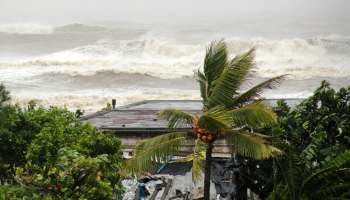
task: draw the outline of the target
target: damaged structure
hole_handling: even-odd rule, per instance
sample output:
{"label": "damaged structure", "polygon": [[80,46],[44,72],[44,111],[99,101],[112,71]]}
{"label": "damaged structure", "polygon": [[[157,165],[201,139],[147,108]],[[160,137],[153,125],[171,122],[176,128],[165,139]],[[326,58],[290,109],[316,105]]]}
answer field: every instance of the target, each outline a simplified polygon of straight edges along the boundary
{"label": "damaged structure", "polygon": [[[123,158],[127,159],[131,158],[136,144],[141,140],[156,136],[168,132],[167,121],[158,118],[157,114],[160,110],[170,108],[181,110],[195,114],[201,112],[202,104],[200,100],[151,100],[139,102],[119,107],[115,107],[115,100],[112,100],[113,109],[109,111],[102,111],[82,117],[83,121],[88,122],[103,131],[114,133],[120,138],[123,145]],[[148,199],[153,200],[157,199],[161,200],[170,199],[193,199],[200,198],[202,191],[202,180],[192,184],[191,167],[191,163],[175,163],[168,163],[163,166],[156,172],[137,181],[133,180],[124,180],[127,191],[123,199],[127,200],[142,199],[139,195],[145,195]],[[213,155],[214,161],[212,165],[212,179],[211,189],[212,199],[220,198],[221,199],[233,199],[231,196],[237,191],[233,182],[234,174],[237,169],[237,164],[232,156],[231,148],[226,144],[224,140],[219,140],[214,143]],[[180,150],[185,154],[191,152],[194,144],[193,140],[189,139]],[[301,99],[287,99],[286,102],[293,108]],[[265,100],[266,104],[274,106],[278,99]],[[182,127],[180,131],[192,132],[190,127]]]}

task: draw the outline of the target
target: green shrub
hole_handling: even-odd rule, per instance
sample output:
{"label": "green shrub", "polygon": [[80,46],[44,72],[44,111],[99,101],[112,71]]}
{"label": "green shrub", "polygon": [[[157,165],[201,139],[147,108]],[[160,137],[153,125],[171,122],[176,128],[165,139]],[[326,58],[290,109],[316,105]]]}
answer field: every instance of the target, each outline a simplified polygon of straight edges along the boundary
{"label": "green shrub", "polygon": [[[316,162],[319,162],[324,159],[330,159],[350,148],[350,88],[342,88],[337,91],[330,87],[329,83],[324,81],[318,89],[313,93],[315,94],[305,100],[292,111],[291,110],[288,114],[281,118],[281,126],[283,129],[283,135],[286,140],[292,141],[299,152],[309,149],[309,155],[304,155]],[[318,148],[313,148],[313,146],[317,143]]]}
{"label": "green shrub", "polygon": [[113,135],[105,134],[88,124],[81,123],[76,114],[65,109],[55,107],[45,108],[36,106],[35,102],[31,102],[26,109],[8,103],[8,93],[2,85],[0,85],[0,183],[16,183],[12,185],[0,185],[0,200],[15,199],[93,199],[110,199],[123,193],[119,173],[121,165],[121,141]]}
{"label": "green shrub", "polygon": [[[29,173],[19,167],[17,174],[20,180],[27,185],[32,185],[39,189],[45,194],[50,194],[55,199],[110,199],[120,193],[120,189],[117,184],[114,184],[111,178],[112,174],[111,172],[113,164],[108,158],[108,155],[102,154],[95,157],[86,156],[70,148],[63,148],[59,150],[56,164],[48,165],[43,168],[37,168],[33,171]],[[112,173],[116,174],[116,170]]]}
{"label": "green shrub", "polygon": [[278,110],[281,110],[280,117],[280,127],[276,128],[275,134],[278,138],[278,146],[286,152],[284,156],[274,161],[274,169],[273,189],[268,199],[273,200],[279,200],[283,199],[288,200],[303,199],[307,200],[330,199],[349,199],[350,181],[350,88],[342,88],[337,91],[331,88],[329,83],[323,81],[320,87],[315,91],[313,95],[306,99],[293,110],[288,109],[282,104],[278,105]]}
{"label": "green shrub", "polygon": [[74,114],[65,109],[61,109],[52,107],[48,109],[42,108],[36,108],[32,106],[28,109],[23,109],[18,106],[4,105],[0,107],[0,168],[7,170],[5,174],[3,169],[0,173],[0,180],[8,179],[14,175],[8,172],[13,172],[13,166],[24,166],[27,161],[25,157],[29,146],[39,133],[43,132],[44,129],[50,129],[55,124],[64,127],[77,120]]}
{"label": "green shrub", "polygon": [[4,105],[4,104],[10,100],[10,95],[9,90],[8,92],[3,84],[0,84],[0,107]]}
{"label": "green shrub", "polygon": [[122,161],[121,156],[121,141],[112,135],[101,133],[89,124],[83,124],[76,119],[74,114],[67,111],[60,112],[57,108],[51,108],[51,114],[55,115],[55,120],[48,121],[32,141],[27,150],[26,158],[27,162],[24,168],[17,168],[17,178],[22,184],[34,186],[44,192],[56,198],[73,199],[81,198],[84,199],[108,199],[121,193],[122,189],[120,177],[118,173]]}
{"label": "green shrub", "polygon": [[24,186],[16,185],[0,185],[0,200],[39,200],[44,199],[49,200],[49,198],[44,198],[33,188],[28,187]]}

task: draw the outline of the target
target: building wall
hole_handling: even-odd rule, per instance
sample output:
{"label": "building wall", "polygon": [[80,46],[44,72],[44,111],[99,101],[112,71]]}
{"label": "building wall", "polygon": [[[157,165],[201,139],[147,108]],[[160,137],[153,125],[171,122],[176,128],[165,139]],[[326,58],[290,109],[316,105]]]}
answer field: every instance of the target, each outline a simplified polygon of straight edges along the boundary
{"label": "building wall", "polygon": [[[123,133],[113,132],[113,134],[116,134],[120,139],[123,145],[123,154],[124,158],[128,159],[128,158],[132,157],[136,144],[141,141],[148,138],[151,138],[161,134],[153,133],[148,133],[146,132],[142,133],[138,132],[133,132]],[[231,157],[232,153],[230,148],[227,144],[225,140],[222,139],[215,141],[214,146],[213,153],[213,157]],[[194,137],[187,140],[186,144],[184,144],[181,150],[181,153],[185,155],[189,153],[192,153],[194,145],[194,141],[195,139]]]}

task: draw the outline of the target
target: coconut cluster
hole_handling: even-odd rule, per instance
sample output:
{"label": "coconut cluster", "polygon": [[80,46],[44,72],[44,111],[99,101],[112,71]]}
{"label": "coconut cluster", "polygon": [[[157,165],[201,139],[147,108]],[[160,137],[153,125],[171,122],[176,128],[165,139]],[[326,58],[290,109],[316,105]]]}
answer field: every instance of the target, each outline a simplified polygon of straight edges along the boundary
{"label": "coconut cluster", "polygon": [[209,143],[214,141],[215,137],[215,135],[209,132],[204,129],[196,127],[196,128],[193,129],[195,135],[199,138],[205,143]]}
{"label": "coconut cluster", "polygon": [[218,131],[214,133],[212,132],[207,131],[206,129],[202,128],[199,126],[199,122],[198,118],[196,118],[193,123],[193,132],[196,136],[198,138],[205,143],[210,143],[214,141],[218,137],[222,135],[222,131]]}

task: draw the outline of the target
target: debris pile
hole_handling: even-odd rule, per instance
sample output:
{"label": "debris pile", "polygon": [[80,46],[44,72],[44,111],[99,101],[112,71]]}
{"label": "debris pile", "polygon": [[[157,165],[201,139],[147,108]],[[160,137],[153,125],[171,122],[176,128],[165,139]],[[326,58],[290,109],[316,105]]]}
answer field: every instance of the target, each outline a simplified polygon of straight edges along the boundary
{"label": "debris pile", "polygon": [[[192,178],[191,163],[186,163],[172,162],[165,165],[152,175],[151,174],[144,176],[138,180],[132,179],[124,180],[123,184],[127,192],[124,195],[123,200],[189,200],[202,199],[204,194],[203,187],[203,181],[204,173],[201,179],[193,183]],[[238,169],[233,159],[224,160],[226,159],[217,159],[212,162],[211,187],[211,199],[220,199],[218,200],[234,199],[237,189],[234,183],[235,175]]]}
{"label": "debris pile", "polygon": [[123,200],[187,200],[192,199],[192,195],[190,190],[182,190],[180,187],[184,185],[178,185],[178,187],[174,184],[175,177],[171,175],[154,175],[148,176],[143,177],[137,181],[129,179],[123,181],[124,186],[127,191],[124,195]]}

